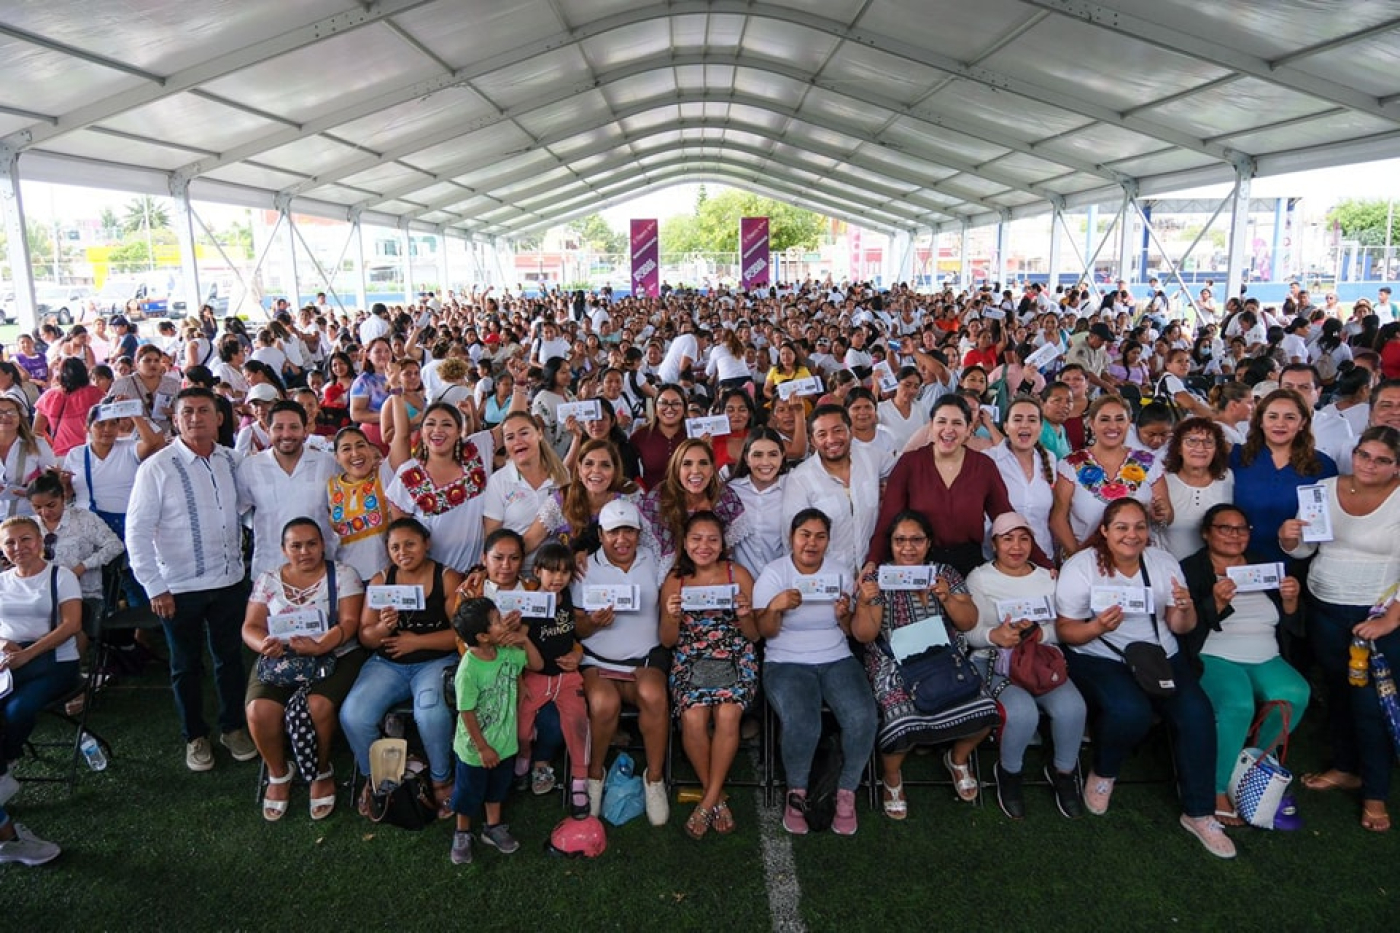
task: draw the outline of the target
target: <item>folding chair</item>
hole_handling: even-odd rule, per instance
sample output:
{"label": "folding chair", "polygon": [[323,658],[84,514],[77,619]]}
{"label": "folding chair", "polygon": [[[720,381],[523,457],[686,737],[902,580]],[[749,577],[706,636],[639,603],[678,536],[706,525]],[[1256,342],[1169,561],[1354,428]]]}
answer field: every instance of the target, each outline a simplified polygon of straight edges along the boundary
{"label": "folding chair", "polygon": [[[66,783],[70,794],[76,788],[80,765],[84,757],[81,747],[84,734],[91,734],[110,762],[113,756],[110,743],[88,727],[88,718],[98,682],[93,666],[97,656],[99,640],[96,636],[99,626],[100,613],[95,614],[86,600],[82,604],[82,631],[90,638],[88,675],[80,675],[74,686],[45,707],[41,713],[71,727],[71,739],[38,740],[32,737],[25,743],[30,757],[39,762],[47,761],[44,750],[67,750],[67,765],[56,775],[27,775],[22,779],[27,783]],[[84,702],[76,713],[69,713],[68,705],[79,698]],[[61,758],[53,763],[59,766]]]}

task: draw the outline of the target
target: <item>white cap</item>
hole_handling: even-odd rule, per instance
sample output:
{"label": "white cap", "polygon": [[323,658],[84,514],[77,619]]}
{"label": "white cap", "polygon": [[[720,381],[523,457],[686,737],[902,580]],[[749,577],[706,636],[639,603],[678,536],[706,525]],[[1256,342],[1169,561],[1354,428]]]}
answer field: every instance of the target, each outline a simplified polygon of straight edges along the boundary
{"label": "white cap", "polygon": [[636,506],[628,500],[619,498],[613,500],[605,505],[601,511],[599,519],[600,528],[604,531],[610,531],[624,527],[641,529],[641,516]]}
{"label": "white cap", "polygon": [[261,383],[252,387],[245,398],[249,402],[267,402],[271,403],[279,400],[279,396],[276,389],[268,383]]}

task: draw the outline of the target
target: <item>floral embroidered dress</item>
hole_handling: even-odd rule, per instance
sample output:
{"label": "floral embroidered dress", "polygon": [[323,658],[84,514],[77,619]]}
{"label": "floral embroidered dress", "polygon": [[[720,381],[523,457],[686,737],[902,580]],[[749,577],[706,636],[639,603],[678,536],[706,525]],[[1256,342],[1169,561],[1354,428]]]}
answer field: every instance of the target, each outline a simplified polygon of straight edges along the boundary
{"label": "floral embroidered dress", "polygon": [[[905,626],[929,620],[942,623],[951,642],[966,654],[965,637],[950,624],[938,599],[930,595],[927,605],[921,599],[921,594],[908,591],[882,591],[875,601],[882,611],[880,635],[864,648],[863,661],[880,713],[880,729],[876,740],[880,752],[886,754],[905,752],[919,744],[942,744],[998,724],[1000,720],[996,703],[983,692],[968,702],[929,715],[916,708],[907,690],[899,664],[890,647],[890,633]],[[950,565],[934,563],[933,572],[948,579],[952,593],[967,593],[962,576]]]}
{"label": "floral embroidered dress", "polygon": [[1150,504],[1152,482],[1159,473],[1153,453],[1144,449],[1130,448],[1116,475],[1110,477],[1105,469],[1094,457],[1090,449],[1086,448],[1074,452],[1060,461],[1057,469],[1059,474],[1075,485],[1069,520],[1076,540],[1082,542],[1097,529],[1107,506],[1118,499],[1133,498],[1145,504]]}
{"label": "floral embroidered dress", "polygon": [[484,538],[483,527],[484,500],[482,496],[491,472],[493,444],[490,431],[481,431],[462,441],[462,474],[442,486],[436,485],[423,463],[412,457],[401,465],[386,491],[390,503],[401,512],[417,519],[427,527],[431,535],[429,555],[453,570],[464,571],[480,560]]}
{"label": "floral embroidered dress", "polygon": [[393,477],[385,464],[381,463],[380,470],[363,479],[354,481],[341,472],[329,479],[327,485],[330,526],[339,539],[338,559],[353,567],[363,580],[368,580],[389,565],[384,535],[390,520],[389,502],[384,490]]}
{"label": "floral embroidered dress", "polygon": [[[670,681],[674,710],[676,716],[693,707],[736,703],[746,707],[751,702],[758,677],[758,667],[755,646],[742,632],[734,609],[703,611],[682,610],[679,628],[679,637],[673,651]],[[730,578],[734,574],[730,563]]]}

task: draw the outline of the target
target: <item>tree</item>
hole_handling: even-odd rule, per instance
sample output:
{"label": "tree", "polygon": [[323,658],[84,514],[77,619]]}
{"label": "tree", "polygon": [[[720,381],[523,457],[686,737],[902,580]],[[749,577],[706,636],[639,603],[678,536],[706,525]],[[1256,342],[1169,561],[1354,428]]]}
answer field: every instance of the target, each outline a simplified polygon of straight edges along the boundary
{"label": "tree", "polygon": [[117,219],[117,212],[108,207],[104,207],[97,214],[97,219],[102,225],[102,235],[110,240],[114,240],[121,235],[122,227],[122,222]]}
{"label": "tree", "polygon": [[698,197],[694,216],[677,216],[665,219],[661,226],[661,246],[665,253],[734,253],[738,247],[738,233],[740,217],[770,217],[770,241],[772,250],[777,251],[793,247],[810,249],[817,246],[827,220],[817,213],[744,191],[730,189],[713,196]]}
{"label": "tree", "polygon": [[1338,224],[1345,239],[1357,240],[1362,246],[1381,246],[1385,244],[1390,205],[1385,199],[1347,199],[1333,206],[1326,216],[1327,222]]}
{"label": "tree", "polygon": [[168,210],[150,196],[142,196],[127,203],[121,225],[123,233],[168,228],[170,221]]}
{"label": "tree", "polygon": [[568,224],[568,229],[574,232],[582,243],[600,253],[611,254],[626,252],[628,247],[627,237],[623,234],[613,230],[606,220],[599,214],[594,213],[575,220]]}

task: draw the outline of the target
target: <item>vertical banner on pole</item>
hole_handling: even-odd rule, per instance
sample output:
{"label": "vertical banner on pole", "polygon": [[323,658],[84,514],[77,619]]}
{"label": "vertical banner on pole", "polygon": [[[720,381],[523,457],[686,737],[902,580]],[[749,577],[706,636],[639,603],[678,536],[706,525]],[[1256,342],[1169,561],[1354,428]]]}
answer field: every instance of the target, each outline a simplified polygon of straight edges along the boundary
{"label": "vertical banner on pole", "polygon": [[745,292],[770,285],[770,250],[769,217],[742,217],[740,221],[739,237],[740,243],[741,287]]}
{"label": "vertical banner on pole", "polygon": [[848,228],[848,238],[850,257],[849,261],[850,279],[852,283],[863,281],[864,257],[862,247],[861,229],[853,226]]}
{"label": "vertical banner on pole", "polygon": [[659,296],[659,227],[656,219],[633,219],[630,226],[632,289],[633,296],[655,298]]}

